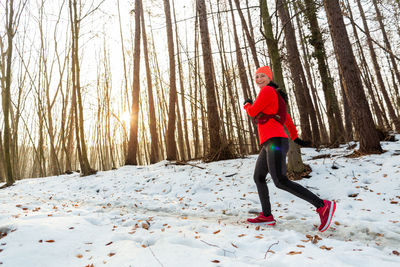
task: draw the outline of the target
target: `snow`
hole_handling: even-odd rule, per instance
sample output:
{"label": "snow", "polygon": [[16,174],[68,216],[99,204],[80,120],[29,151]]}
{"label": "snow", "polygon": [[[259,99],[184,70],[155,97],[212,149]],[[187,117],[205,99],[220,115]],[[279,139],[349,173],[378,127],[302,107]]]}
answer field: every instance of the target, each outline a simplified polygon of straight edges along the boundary
{"label": "snow", "polygon": [[[322,149],[302,148],[303,160],[312,167],[311,178],[297,181],[323,198],[337,201],[337,207],[331,227],[324,233],[318,232],[319,218],[313,206],[300,199],[269,184],[273,214],[277,221],[275,226],[258,227],[246,224],[246,218],[256,216],[248,212],[260,212],[260,205],[252,175],[257,154],[246,158],[209,163],[190,162],[194,165],[174,165],[166,161],[148,166],[128,166],[82,178],[77,174],[17,181],[15,186],[0,190],[0,266],[215,266],[400,266],[399,246],[400,242],[400,142],[382,142],[385,154],[348,158],[343,156],[353,153],[345,145],[335,149]],[[315,159],[311,157],[330,153],[330,157]]]}

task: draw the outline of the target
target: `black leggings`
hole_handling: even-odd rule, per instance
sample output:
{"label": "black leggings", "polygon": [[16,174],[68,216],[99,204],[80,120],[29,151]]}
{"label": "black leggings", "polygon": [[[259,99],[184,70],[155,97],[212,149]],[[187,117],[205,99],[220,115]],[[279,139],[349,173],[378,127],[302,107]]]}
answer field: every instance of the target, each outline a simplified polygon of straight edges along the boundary
{"label": "black leggings", "polygon": [[317,208],[324,206],[324,201],[310,191],[299,184],[289,180],[286,175],[286,157],[289,147],[289,143],[287,138],[279,137],[275,137],[269,139],[264,143],[257,160],[254,173],[254,180],[256,184],[264,216],[268,216],[271,215],[271,207],[268,188],[266,182],[266,177],[269,171],[271,175],[274,183],[276,187],[289,192],[304,200],[309,202]]}

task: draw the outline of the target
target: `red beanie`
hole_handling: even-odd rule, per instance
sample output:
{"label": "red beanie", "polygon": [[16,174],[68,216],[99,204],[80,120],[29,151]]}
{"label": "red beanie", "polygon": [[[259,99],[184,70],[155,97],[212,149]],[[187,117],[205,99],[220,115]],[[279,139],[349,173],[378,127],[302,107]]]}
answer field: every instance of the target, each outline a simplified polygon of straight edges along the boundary
{"label": "red beanie", "polygon": [[268,66],[264,66],[259,68],[258,68],[256,72],[256,74],[261,73],[263,73],[267,75],[272,82],[273,74],[271,70]]}

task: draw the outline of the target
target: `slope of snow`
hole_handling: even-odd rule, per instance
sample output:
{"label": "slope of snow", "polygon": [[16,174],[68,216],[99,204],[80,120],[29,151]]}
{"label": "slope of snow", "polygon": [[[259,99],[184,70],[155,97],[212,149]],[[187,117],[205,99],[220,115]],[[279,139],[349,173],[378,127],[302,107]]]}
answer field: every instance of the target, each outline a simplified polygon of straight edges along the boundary
{"label": "slope of snow", "polygon": [[[304,161],[313,168],[312,177],[298,182],[323,198],[337,201],[337,209],[330,229],[323,233],[318,233],[319,218],[313,206],[294,196],[278,189],[270,181],[269,186],[273,213],[278,222],[274,227],[258,227],[246,224],[246,218],[255,216],[252,212],[260,212],[260,204],[252,174],[257,154],[247,158],[209,163],[190,162],[197,166],[177,166],[165,161],[149,166],[129,166],[87,177],[81,177],[77,174],[18,181],[15,186],[0,191],[0,266],[224,266],[367,266],[400,266],[400,234],[400,141],[394,142],[383,142],[384,154],[350,158],[343,157],[353,152],[345,146],[335,149],[302,149]],[[326,154],[330,157],[315,159],[311,157]]]}

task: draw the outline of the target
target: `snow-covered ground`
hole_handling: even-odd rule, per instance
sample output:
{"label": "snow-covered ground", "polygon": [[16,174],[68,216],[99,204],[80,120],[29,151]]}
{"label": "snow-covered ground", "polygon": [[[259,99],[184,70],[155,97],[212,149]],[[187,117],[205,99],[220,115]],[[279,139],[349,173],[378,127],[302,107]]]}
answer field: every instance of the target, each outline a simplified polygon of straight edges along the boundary
{"label": "snow-covered ground", "polygon": [[[383,142],[384,154],[350,158],[343,157],[352,153],[346,146],[336,149],[302,149],[304,161],[312,166],[311,178],[297,181],[323,198],[337,201],[337,207],[331,228],[323,233],[318,233],[319,218],[314,207],[290,194],[278,189],[270,181],[269,186],[273,211],[277,224],[272,227],[257,227],[246,223],[246,217],[255,217],[248,212],[260,212],[260,206],[252,176],[256,155],[247,158],[210,163],[191,162],[197,166],[177,166],[165,161],[150,166],[126,167],[83,178],[76,174],[18,181],[15,186],[0,191],[0,266],[7,266],[176,266],[395,266],[400,266],[400,141],[394,142]],[[331,154],[328,158],[312,159],[313,156]]]}

